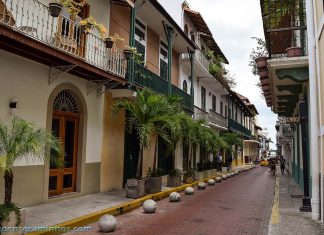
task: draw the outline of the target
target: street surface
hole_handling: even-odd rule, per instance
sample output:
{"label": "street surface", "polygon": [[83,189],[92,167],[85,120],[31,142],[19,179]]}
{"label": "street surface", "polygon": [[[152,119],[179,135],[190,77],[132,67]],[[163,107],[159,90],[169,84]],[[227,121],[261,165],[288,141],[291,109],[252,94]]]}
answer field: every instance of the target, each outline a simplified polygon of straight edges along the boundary
{"label": "street surface", "polygon": [[[261,235],[267,234],[269,219],[271,214],[273,195],[274,197],[274,178],[268,174],[268,167],[262,167],[259,166],[247,172],[243,172],[238,176],[233,177],[215,186],[207,186],[206,190],[197,191],[195,187],[195,194],[192,196],[187,196],[181,193],[181,201],[178,203],[170,203],[168,199],[157,202],[157,210],[155,214],[144,214],[141,207],[129,213],[122,215],[116,217],[117,221],[117,227],[115,232],[109,234],[124,235],[192,235],[251,234]],[[96,234],[100,233],[97,223],[88,225],[93,227],[93,232],[88,234]]]}

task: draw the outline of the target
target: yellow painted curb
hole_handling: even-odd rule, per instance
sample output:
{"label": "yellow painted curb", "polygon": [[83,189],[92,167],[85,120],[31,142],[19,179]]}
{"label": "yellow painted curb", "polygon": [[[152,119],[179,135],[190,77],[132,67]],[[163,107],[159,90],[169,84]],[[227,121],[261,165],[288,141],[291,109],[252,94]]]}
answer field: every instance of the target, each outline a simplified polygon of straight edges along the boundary
{"label": "yellow painted curb", "polygon": [[[43,227],[45,231],[32,232],[27,234],[36,235],[56,235],[65,233],[72,229],[76,227],[81,227],[95,222],[99,220],[101,216],[106,214],[117,215],[125,213],[130,211],[142,205],[145,200],[149,199],[156,200],[160,200],[169,196],[170,193],[175,192],[183,191],[186,187],[190,186],[194,186],[198,184],[198,183],[202,181],[206,182],[209,179],[217,177],[215,176],[198,181],[196,181],[191,184],[185,184],[175,188],[169,190],[147,195],[143,197],[133,200],[129,202],[125,202],[109,208],[105,209],[86,215],[54,225],[53,226]],[[61,228],[67,229],[63,232]]]}
{"label": "yellow painted curb", "polygon": [[271,216],[270,220],[271,224],[278,224],[279,222],[279,189],[280,183],[279,178],[280,177],[276,176],[275,189],[274,199],[273,204]]}

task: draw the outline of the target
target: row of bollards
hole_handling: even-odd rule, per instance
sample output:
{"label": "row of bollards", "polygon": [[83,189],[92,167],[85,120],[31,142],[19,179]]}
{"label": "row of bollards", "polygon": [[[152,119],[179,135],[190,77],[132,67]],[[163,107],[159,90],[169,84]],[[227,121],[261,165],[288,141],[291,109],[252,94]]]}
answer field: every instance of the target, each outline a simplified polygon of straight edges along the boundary
{"label": "row of bollards", "polygon": [[[216,183],[220,183],[224,180],[226,180],[237,175],[243,171],[246,171],[250,169],[244,168],[245,169],[239,168],[233,171],[226,174],[222,174],[217,176],[213,178],[208,179],[207,183],[203,182],[202,181],[197,184],[197,189],[200,190],[205,190],[207,184],[210,186],[214,186]],[[98,222],[100,230],[100,231],[106,233],[115,231],[117,223],[116,219],[113,215],[107,214],[102,216]],[[155,213],[157,206],[156,202],[151,199],[147,199],[143,204],[143,209],[145,213]],[[170,202],[179,202],[181,197],[179,193],[177,192],[174,192],[170,193],[169,198]],[[195,191],[193,187],[190,186],[185,188],[185,195],[193,195]]]}

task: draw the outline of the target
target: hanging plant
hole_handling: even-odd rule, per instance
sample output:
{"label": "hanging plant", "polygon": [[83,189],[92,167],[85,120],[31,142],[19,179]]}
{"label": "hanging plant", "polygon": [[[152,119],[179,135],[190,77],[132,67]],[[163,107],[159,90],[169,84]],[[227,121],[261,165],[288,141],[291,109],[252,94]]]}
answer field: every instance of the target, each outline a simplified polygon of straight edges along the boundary
{"label": "hanging plant", "polygon": [[101,38],[105,38],[105,36],[107,32],[106,28],[101,24],[98,24],[92,16],[89,17],[84,19],[79,22],[79,24],[85,33],[90,33],[91,30],[96,29],[97,29],[99,33]]}

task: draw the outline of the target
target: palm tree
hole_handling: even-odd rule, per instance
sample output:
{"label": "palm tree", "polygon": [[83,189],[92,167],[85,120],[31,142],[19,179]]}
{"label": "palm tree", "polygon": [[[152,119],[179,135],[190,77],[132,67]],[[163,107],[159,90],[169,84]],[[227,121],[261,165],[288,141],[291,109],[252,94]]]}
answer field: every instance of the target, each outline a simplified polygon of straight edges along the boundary
{"label": "palm tree", "polygon": [[236,150],[238,146],[241,147],[243,146],[243,143],[241,135],[235,132],[227,132],[222,134],[222,137],[226,144],[224,146],[227,151],[228,152],[232,151],[232,147],[234,144]]}
{"label": "palm tree", "polygon": [[[128,131],[132,131],[134,129],[139,138],[139,157],[137,167],[136,176],[137,180],[141,178],[143,155],[144,150],[148,148],[151,138],[155,135],[160,135],[163,139],[168,140],[166,131],[165,127],[165,123],[167,123],[169,116],[172,112],[172,108],[169,104],[167,99],[163,96],[158,94],[153,93],[146,89],[138,92],[137,99],[134,101],[127,99],[123,99],[117,100],[113,106],[113,116],[115,117],[121,109],[125,109],[129,115],[126,119],[126,127]],[[155,168],[155,162],[154,164],[154,170]]]}
{"label": "palm tree", "polygon": [[49,160],[55,165],[61,165],[62,162],[59,157],[62,150],[59,140],[50,133],[44,129],[36,127],[35,125],[17,117],[15,117],[7,124],[0,120],[0,171],[4,171],[5,191],[5,196],[4,205],[11,205],[13,181],[14,177],[13,172],[14,163],[19,159],[28,158],[32,159],[37,158],[42,161]]}

